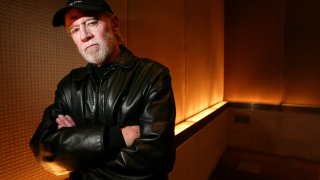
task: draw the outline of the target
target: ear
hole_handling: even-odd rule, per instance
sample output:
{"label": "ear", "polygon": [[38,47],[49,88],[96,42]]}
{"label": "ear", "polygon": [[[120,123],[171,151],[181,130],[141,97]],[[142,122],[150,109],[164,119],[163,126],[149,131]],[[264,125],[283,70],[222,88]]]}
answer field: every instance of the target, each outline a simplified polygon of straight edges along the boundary
{"label": "ear", "polygon": [[111,26],[113,33],[118,33],[119,31],[119,20],[118,16],[114,15],[111,20]]}

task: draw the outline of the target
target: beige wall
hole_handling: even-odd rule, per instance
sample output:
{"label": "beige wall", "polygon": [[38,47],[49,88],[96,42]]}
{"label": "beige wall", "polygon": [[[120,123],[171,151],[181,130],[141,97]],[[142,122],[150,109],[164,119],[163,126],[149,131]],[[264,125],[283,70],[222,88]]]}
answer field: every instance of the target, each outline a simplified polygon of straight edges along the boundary
{"label": "beige wall", "polygon": [[[318,113],[303,112],[268,110],[253,109],[231,108],[229,109],[228,128],[227,132],[228,136],[228,146],[242,148],[257,151],[305,159],[320,162],[320,135],[319,131],[320,123],[320,114]],[[250,119],[248,123],[240,123],[235,120],[235,116],[246,116]]]}
{"label": "beige wall", "polygon": [[[1,154],[0,165],[0,177],[6,179],[60,179],[49,174],[40,167],[31,154],[28,143],[42,116],[44,108],[53,101],[54,91],[58,81],[73,68],[85,65],[72,42],[62,28],[52,28],[51,23],[51,18],[56,9],[66,2],[62,0],[54,1],[32,1],[4,1],[0,7],[1,22],[0,31],[0,53],[1,63],[0,70],[1,76],[0,80],[1,86],[0,96],[1,100],[0,115],[1,124],[0,129],[0,150]],[[121,31],[128,47],[139,56],[148,57],[163,63],[170,68],[177,107],[177,123],[190,116],[223,99],[224,23],[224,15],[223,0],[152,0],[110,0],[111,5],[120,18]]]}
{"label": "beige wall", "polygon": [[228,110],[226,110],[220,114],[216,117],[202,129],[189,139],[177,148],[176,162],[173,170],[168,177],[172,180],[207,180],[215,166],[216,166],[227,144],[227,127],[229,115],[228,114]]}

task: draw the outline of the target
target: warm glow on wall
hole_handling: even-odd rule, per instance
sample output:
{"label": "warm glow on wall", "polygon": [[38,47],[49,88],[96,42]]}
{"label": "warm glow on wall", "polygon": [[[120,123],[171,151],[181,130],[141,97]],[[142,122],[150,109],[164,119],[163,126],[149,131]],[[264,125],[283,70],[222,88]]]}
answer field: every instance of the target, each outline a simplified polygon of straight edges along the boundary
{"label": "warm glow on wall", "polygon": [[191,126],[197,122],[200,121],[207,116],[215,111],[220,108],[227,103],[226,101],[222,101],[206,109],[191,117],[180,123],[175,126],[175,135],[176,135],[187,129],[187,128]]}
{"label": "warm glow on wall", "polygon": [[279,104],[284,103],[313,105],[320,106],[320,84],[319,86],[320,74],[319,68],[320,48],[319,43],[320,35],[319,9],[320,1],[313,0],[308,2],[296,1],[273,0],[267,1],[243,1],[227,0],[225,8],[228,13],[226,13],[225,54],[225,73],[224,100],[236,102],[251,102],[269,104]]}

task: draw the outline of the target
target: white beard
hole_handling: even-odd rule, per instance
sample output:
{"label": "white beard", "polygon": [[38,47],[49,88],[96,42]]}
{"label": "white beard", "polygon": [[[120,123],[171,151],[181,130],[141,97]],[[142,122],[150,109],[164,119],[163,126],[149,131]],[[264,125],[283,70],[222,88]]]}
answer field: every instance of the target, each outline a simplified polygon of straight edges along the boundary
{"label": "white beard", "polygon": [[109,60],[114,49],[115,39],[114,35],[111,34],[106,32],[105,37],[106,42],[100,42],[95,40],[91,40],[88,42],[86,43],[89,45],[94,44],[98,44],[98,46],[94,50],[90,52],[86,52],[86,50],[84,49],[78,49],[80,53],[87,62],[95,64],[99,64],[99,65],[103,64],[104,61],[108,61]]}

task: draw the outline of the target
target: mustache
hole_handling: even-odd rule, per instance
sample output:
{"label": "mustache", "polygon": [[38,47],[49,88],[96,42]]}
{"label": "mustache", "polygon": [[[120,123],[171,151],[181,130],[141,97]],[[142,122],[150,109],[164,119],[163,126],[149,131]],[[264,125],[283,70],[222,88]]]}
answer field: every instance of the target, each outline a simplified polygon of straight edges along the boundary
{"label": "mustache", "polygon": [[84,45],[84,51],[85,51],[90,47],[94,45],[100,45],[99,42],[95,41],[89,41],[88,43]]}

